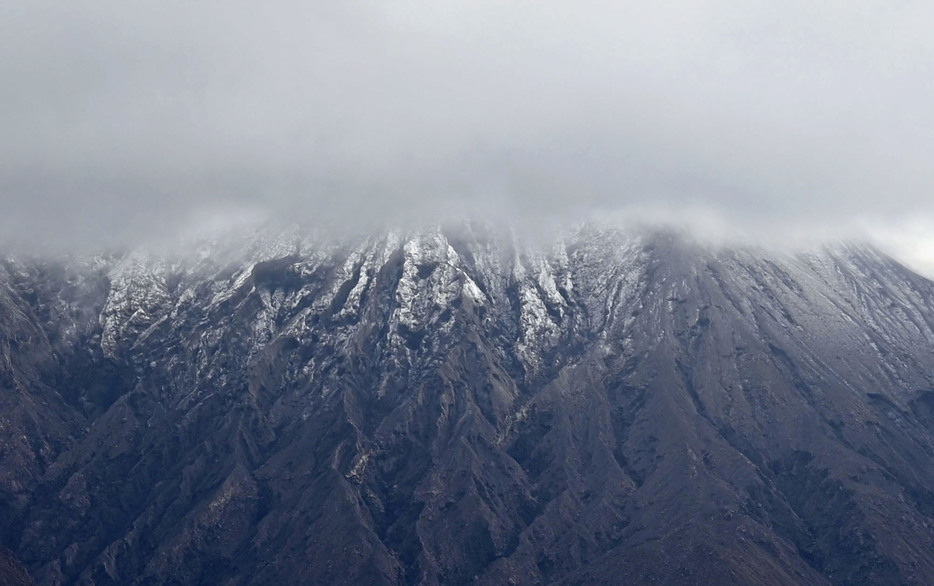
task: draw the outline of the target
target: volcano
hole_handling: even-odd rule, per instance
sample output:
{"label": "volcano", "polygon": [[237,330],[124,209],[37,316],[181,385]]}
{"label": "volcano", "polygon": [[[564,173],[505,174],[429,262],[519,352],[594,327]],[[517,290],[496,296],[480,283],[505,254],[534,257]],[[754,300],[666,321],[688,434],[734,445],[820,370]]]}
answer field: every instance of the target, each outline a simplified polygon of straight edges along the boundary
{"label": "volcano", "polygon": [[5,583],[78,584],[934,584],[934,284],[869,245],[841,244],[792,253],[748,245],[714,246],[675,231],[585,225],[549,240],[467,222],[452,226],[336,238],[299,230],[203,240],[181,252],[145,250],[70,258],[7,257],[0,264],[0,535]]}

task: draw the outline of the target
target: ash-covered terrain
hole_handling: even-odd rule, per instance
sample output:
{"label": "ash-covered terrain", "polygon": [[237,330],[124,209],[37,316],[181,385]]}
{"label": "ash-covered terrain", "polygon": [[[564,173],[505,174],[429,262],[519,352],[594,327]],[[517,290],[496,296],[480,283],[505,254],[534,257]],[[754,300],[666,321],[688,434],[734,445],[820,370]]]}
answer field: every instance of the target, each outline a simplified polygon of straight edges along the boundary
{"label": "ash-covered terrain", "polygon": [[706,246],[671,232],[585,226],[545,244],[502,231],[467,225],[330,240],[303,233],[238,235],[172,253],[143,252],[58,260],[6,257],[0,265],[0,546],[0,569],[8,583],[69,584],[934,584],[934,285],[869,246],[846,245],[793,254],[753,248]]}

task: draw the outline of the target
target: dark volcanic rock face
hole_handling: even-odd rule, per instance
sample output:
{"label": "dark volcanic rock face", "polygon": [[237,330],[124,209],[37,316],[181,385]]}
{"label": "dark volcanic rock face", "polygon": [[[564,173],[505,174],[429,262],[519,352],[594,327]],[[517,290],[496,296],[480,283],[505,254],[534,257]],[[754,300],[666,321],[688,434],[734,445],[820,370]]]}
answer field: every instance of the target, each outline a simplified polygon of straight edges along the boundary
{"label": "dark volcanic rock face", "polygon": [[638,234],[588,227],[547,248],[467,227],[339,242],[292,237],[210,245],[181,257],[142,255],[56,263],[6,260],[0,268],[0,532],[6,548],[0,563],[27,570],[38,583],[405,584],[594,584],[621,583],[722,584],[934,584],[934,285],[871,249],[847,246],[798,256],[750,250],[712,250],[665,233]]}

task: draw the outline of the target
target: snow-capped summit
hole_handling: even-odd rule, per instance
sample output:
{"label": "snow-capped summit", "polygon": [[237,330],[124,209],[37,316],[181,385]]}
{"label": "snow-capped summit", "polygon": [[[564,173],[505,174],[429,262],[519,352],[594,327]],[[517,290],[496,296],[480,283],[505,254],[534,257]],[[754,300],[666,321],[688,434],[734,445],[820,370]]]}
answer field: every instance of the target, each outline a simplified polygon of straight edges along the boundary
{"label": "snow-capped summit", "polygon": [[42,583],[483,583],[924,583],[934,581],[934,459],[934,285],[871,247],[844,244],[800,252],[706,245],[670,231],[584,225],[548,239],[467,223],[338,238],[302,229],[216,234],[174,252],[151,250],[80,261],[6,259],[0,266],[0,536],[33,578]]}

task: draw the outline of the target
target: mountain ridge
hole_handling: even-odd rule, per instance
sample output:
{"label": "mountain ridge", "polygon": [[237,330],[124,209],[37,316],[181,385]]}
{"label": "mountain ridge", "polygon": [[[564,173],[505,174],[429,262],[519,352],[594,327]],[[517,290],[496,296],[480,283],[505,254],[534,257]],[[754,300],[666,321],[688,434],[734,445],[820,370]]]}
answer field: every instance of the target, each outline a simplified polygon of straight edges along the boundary
{"label": "mountain ridge", "polygon": [[795,254],[738,247],[706,247],[672,231],[633,231],[586,225],[545,245],[471,224],[338,240],[288,234],[213,243],[180,256],[138,253],[66,263],[6,260],[0,276],[0,384],[4,401],[0,536],[40,583],[352,583],[738,583],[924,583],[934,580],[934,459],[934,285],[871,247],[848,245]]}

